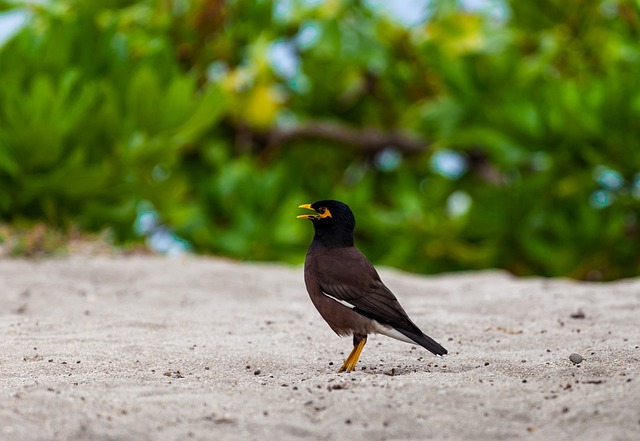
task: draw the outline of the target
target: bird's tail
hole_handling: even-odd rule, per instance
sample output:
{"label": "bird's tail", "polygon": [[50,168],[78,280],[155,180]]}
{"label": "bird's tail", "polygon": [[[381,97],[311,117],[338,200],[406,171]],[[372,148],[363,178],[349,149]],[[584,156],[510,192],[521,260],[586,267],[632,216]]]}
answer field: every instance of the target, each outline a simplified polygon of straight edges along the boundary
{"label": "bird's tail", "polygon": [[434,354],[439,356],[444,355],[448,353],[447,349],[446,349],[432,338],[423,333],[421,335],[402,329],[396,328],[396,330],[412,340]]}

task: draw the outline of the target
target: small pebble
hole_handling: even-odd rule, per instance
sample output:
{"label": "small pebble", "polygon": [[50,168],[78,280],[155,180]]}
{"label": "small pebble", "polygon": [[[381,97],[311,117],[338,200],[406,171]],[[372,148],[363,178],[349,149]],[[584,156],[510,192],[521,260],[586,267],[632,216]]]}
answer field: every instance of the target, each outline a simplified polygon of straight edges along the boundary
{"label": "small pebble", "polygon": [[569,357],[569,358],[572,363],[577,364],[581,363],[583,361],[583,357],[581,355],[576,353],[572,353]]}
{"label": "small pebble", "polygon": [[586,316],[584,312],[580,309],[578,309],[578,311],[574,313],[570,314],[570,317],[574,319],[584,319]]}

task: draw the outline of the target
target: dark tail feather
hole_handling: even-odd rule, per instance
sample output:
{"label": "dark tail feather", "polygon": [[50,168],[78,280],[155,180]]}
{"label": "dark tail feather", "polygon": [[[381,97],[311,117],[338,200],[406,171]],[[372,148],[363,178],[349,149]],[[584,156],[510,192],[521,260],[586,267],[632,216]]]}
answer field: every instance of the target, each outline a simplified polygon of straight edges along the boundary
{"label": "dark tail feather", "polygon": [[426,349],[436,355],[444,355],[448,353],[447,349],[446,349],[430,337],[424,334],[420,335],[401,329],[396,328],[396,330],[412,340]]}

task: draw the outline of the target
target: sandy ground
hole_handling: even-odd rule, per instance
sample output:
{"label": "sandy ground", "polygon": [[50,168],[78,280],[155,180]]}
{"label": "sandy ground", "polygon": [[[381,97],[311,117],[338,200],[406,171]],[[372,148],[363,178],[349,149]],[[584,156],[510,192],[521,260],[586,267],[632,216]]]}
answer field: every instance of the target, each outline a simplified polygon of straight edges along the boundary
{"label": "sandy ground", "polygon": [[[561,280],[517,279],[498,271],[422,278],[385,269],[380,273],[417,324],[451,351],[445,358],[435,358],[421,348],[380,336],[371,336],[355,373],[338,375],[335,371],[351,348],[350,339],[336,337],[312,307],[302,283],[302,269],[273,265],[242,264],[210,258],[112,257],[73,257],[45,261],[0,260],[0,439],[23,440],[370,440],[640,440],[640,279],[607,284],[587,284]],[[568,360],[573,352],[585,357],[579,365]]]}

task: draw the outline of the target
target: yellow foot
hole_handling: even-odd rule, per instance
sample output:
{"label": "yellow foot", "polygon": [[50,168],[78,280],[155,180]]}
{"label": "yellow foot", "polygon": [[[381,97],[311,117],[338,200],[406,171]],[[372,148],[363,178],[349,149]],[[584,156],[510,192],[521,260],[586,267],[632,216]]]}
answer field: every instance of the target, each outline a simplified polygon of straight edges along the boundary
{"label": "yellow foot", "polygon": [[358,361],[360,355],[366,343],[366,338],[364,338],[354,347],[350,354],[339,369],[338,373],[346,372],[348,373],[353,371]]}

